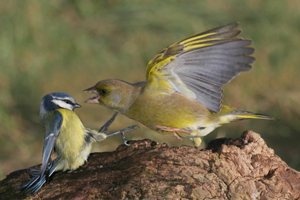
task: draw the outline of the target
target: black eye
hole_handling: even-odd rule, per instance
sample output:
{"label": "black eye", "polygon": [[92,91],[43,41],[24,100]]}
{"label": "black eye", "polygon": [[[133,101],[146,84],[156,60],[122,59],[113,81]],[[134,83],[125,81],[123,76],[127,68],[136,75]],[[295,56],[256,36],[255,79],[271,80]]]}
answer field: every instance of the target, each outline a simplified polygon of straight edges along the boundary
{"label": "black eye", "polygon": [[65,103],[73,105],[73,104],[74,103],[69,100],[64,100]]}
{"label": "black eye", "polygon": [[107,91],[104,89],[102,89],[101,92],[103,94],[105,94]]}

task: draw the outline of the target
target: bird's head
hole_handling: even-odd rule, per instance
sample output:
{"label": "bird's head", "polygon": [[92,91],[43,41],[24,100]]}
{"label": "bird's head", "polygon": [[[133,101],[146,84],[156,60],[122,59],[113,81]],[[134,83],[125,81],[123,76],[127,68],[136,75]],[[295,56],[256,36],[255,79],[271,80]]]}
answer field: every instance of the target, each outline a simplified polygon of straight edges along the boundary
{"label": "bird's head", "polygon": [[80,105],[76,103],[74,99],[69,95],[65,93],[62,93],[58,92],[56,93],[51,93],[44,96],[41,103],[40,108],[40,114],[42,115],[46,113],[60,108],[67,109],[72,111],[76,108],[82,107]]}
{"label": "bird's head", "polygon": [[130,103],[131,98],[130,97],[134,88],[132,85],[124,81],[119,80],[115,79],[106,79],[108,80],[103,80],[97,83],[96,85],[85,90],[83,91],[96,94],[96,96],[90,98],[85,101],[85,103],[98,103],[107,107],[118,111],[121,112],[127,108]]}

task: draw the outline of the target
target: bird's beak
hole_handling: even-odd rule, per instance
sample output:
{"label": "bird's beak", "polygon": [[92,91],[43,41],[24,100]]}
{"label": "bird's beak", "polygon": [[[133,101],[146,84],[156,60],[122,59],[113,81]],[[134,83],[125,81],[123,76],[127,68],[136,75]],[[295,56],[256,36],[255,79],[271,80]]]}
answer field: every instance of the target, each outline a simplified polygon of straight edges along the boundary
{"label": "bird's beak", "polygon": [[97,94],[97,96],[92,97],[86,100],[85,103],[99,103],[99,101],[98,101],[100,97],[101,96],[98,96],[98,93],[96,89],[95,90],[95,86],[92,87],[84,90],[84,92],[88,92],[92,93]]}
{"label": "bird's beak", "polygon": [[74,106],[76,108],[80,108],[81,106],[81,105],[76,103]]}
{"label": "bird's beak", "polygon": [[93,93],[97,94],[97,92],[95,88],[95,86],[93,86],[91,87],[82,91],[86,92]]}

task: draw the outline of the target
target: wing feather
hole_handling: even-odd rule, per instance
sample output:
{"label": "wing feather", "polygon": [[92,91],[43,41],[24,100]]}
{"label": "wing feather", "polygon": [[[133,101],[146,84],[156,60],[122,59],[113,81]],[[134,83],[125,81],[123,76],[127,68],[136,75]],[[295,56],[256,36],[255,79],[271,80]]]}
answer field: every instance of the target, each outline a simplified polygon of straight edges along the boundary
{"label": "wing feather", "polygon": [[[208,109],[214,112],[220,112],[222,105],[222,86],[229,82],[243,71],[247,71],[252,68],[250,64],[254,62],[255,58],[248,56],[254,52],[254,48],[248,47],[253,41],[235,37],[242,31],[236,29],[238,23],[233,23],[196,34],[180,41],[170,46],[162,51],[149,62],[147,66],[147,88],[156,87],[156,89],[165,90],[165,87],[171,87],[176,91],[181,93],[186,96],[197,100]],[[159,82],[164,84],[156,84]]]}
{"label": "wing feather", "polygon": [[[229,24],[212,29],[202,32],[199,33],[191,36],[180,41],[177,43],[184,43],[182,42],[193,40],[198,37],[204,38],[209,36],[210,35],[218,35],[220,33],[225,33],[230,32],[239,31],[239,33],[236,34],[238,35],[240,33],[240,30],[234,30],[238,25],[238,23],[233,23]],[[232,37],[236,36],[235,34],[234,36],[230,36]],[[230,37],[229,35],[228,37]]]}
{"label": "wing feather", "polygon": [[55,145],[56,140],[60,132],[61,126],[62,126],[63,118],[60,112],[55,112],[56,116],[55,115],[54,121],[52,127],[45,137],[43,153],[42,162],[41,177],[43,176],[46,171],[50,170],[51,164],[52,166],[51,155]]}

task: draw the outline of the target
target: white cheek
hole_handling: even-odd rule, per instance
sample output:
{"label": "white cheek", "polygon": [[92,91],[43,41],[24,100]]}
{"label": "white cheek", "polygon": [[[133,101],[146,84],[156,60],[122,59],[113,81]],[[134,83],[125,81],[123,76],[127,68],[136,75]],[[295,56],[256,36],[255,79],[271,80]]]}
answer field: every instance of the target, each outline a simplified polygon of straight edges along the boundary
{"label": "white cheek", "polygon": [[56,99],[52,100],[52,102],[59,106],[59,107],[71,110],[73,110],[73,106],[69,104],[66,103],[66,102],[59,100],[54,100]]}

